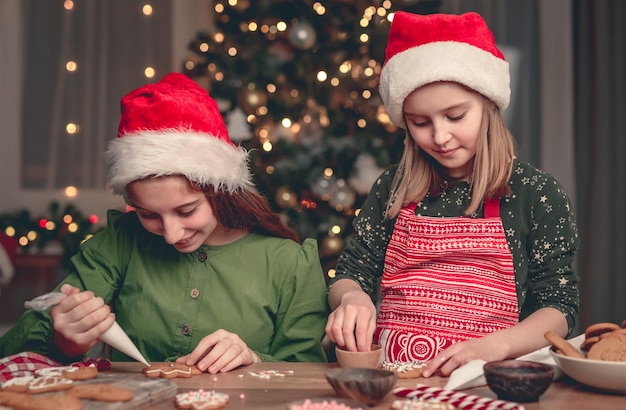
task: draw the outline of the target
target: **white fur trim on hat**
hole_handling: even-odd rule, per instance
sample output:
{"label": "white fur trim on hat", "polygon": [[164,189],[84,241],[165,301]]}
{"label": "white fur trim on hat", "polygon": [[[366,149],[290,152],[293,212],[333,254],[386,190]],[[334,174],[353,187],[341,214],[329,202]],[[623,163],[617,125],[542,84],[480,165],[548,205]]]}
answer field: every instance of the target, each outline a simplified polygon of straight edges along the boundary
{"label": "white fur trim on hat", "polygon": [[115,194],[122,195],[127,198],[126,187],[130,182],[144,178],[171,175],[182,175],[192,181],[204,186],[208,184],[234,192],[244,187],[252,185],[250,172],[248,168],[248,153],[243,147],[236,147],[225,141],[209,135],[187,130],[166,129],[157,131],[148,130],[129,134],[111,141],[105,155],[108,174],[108,184]]}
{"label": "white fur trim on hat", "polygon": [[495,56],[489,52],[466,43],[449,41],[434,42],[411,48],[398,53],[388,60],[382,69],[379,88],[380,94],[390,119],[395,125],[404,128],[403,104],[405,99],[411,92],[420,87],[427,84],[440,81],[448,81],[457,82],[470,88],[489,98],[503,110],[508,106],[510,99],[510,81],[509,66],[506,61]]}

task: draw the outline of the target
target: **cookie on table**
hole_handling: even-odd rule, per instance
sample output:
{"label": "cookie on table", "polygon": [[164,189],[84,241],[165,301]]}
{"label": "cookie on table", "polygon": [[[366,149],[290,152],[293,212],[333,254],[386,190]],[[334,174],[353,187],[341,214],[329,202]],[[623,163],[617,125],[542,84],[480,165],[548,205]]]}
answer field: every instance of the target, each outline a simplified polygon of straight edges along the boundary
{"label": "cookie on table", "polygon": [[0,391],[0,406],[5,406],[11,409],[15,408],[17,406],[26,406],[33,401],[33,396],[25,393],[21,393],[12,391],[6,391],[2,390],[4,391]]}
{"label": "cookie on table", "polygon": [[7,392],[26,393],[28,390],[28,386],[30,382],[34,379],[34,376],[22,376],[18,377],[15,377],[5,382],[0,385],[0,392]]}
{"label": "cookie on table", "polygon": [[73,396],[82,399],[106,402],[124,402],[132,400],[133,396],[133,392],[130,390],[104,383],[93,383],[89,384],[85,384],[75,385],[67,391],[67,395]]}
{"label": "cookie on table", "polygon": [[381,364],[382,369],[390,371],[396,373],[399,379],[409,379],[422,377],[422,374],[427,364],[420,361],[407,362],[395,361],[392,362],[388,361],[383,361],[382,366]]}
{"label": "cookie on table", "polygon": [[63,377],[72,380],[89,380],[97,377],[98,371],[95,365],[90,365],[82,367],[72,366],[65,366],[51,367],[39,369],[35,372],[36,376],[43,377]]}
{"label": "cookie on table", "polygon": [[439,401],[435,400],[423,400],[415,398],[410,399],[406,399],[394,400],[390,409],[393,410],[456,410],[457,408],[449,403]]}
{"label": "cookie on table", "polygon": [[213,391],[206,391],[202,389],[198,390],[190,391],[176,395],[174,401],[176,408],[180,410],[214,410],[223,408],[229,404],[229,395],[224,393]]}
{"label": "cookie on table", "polygon": [[347,402],[328,398],[330,399],[306,399],[292,403],[288,406],[288,410],[364,410],[363,406],[358,405],[356,401]]}
{"label": "cookie on table", "polygon": [[194,375],[198,375],[203,373],[196,365],[191,366],[178,363],[156,363],[142,369],[142,373],[148,377],[153,378],[189,378]]}
{"label": "cookie on table", "polygon": [[27,406],[15,406],[15,410],[56,410],[60,409],[65,410],[82,410],[84,406],[80,399],[61,393],[41,396],[33,396],[31,400],[29,401]]}
{"label": "cookie on table", "polygon": [[45,377],[36,377],[28,383],[28,388],[27,393],[35,394],[52,392],[65,390],[69,390],[73,385],[73,380],[62,377],[52,376],[47,376]]}

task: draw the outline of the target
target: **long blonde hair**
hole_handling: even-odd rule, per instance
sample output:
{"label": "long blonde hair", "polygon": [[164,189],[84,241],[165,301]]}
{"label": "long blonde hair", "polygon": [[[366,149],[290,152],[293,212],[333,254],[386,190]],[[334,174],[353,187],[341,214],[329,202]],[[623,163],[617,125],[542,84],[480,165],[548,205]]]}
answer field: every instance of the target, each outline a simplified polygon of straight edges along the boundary
{"label": "long blonde hair", "polygon": [[[510,188],[508,184],[512,170],[513,159],[516,155],[516,148],[515,141],[504,121],[498,107],[487,97],[483,97],[483,112],[476,153],[469,181],[470,185],[470,203],[464,212],[466,216],[478,211],[484,200],[504,196],[510,193]],[[428,195],[435,196],[441,193],[445,185],[445,175],[442,175],[441,166],[431,157],[420,149],[411,136],[407,128],[404,144],[404,150],[398,165],[396,174],[393,181],[389,199],[386,210],[386,218],[393,218],[399,213],[402,207],[412,203],[419,203]]]}

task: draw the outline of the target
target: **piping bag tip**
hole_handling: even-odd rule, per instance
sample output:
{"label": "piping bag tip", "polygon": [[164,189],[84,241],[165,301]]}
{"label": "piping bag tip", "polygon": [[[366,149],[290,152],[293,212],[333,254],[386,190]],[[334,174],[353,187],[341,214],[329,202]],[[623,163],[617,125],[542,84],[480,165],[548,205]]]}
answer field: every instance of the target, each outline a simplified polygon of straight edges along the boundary
{"label": "piping bag tip", "polygon": [[100,340],[123,353],[149,367],[150,365],[124,331],[117,322],[114,322],[112,326],[105,332],[101,335]]}

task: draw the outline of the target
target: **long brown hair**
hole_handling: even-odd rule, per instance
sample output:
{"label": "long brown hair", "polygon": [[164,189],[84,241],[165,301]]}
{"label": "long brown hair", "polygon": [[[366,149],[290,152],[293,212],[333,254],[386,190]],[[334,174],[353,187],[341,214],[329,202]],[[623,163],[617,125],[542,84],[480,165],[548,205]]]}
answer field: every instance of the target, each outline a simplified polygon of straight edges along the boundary
{"label": "long brown hair", "polygon": [[215,190],[211,184],[202,188],[198,187],[205,194],[217,220],[227,229],[243,229],[248,230],[266,235],[289,239],[301,244],[298,235],[283,222],[280,217],[271,207],[267,199],[260,194],[250,189],[242,189],[232,193],[221,189]]}
{"label": "long brown hair", "polygon": [[[483,109],[481,126],[479,133],[477,148],[472,171],[469,179],[471,200],[463,214],[470,215],[480,208],[484,200],[504,196],[510,193],[510,188],[508,184],[512,170],[512,162],[516,155],[515,140],[506,125],[497,106],[487,98],[482,95],[483,101]],[[391,218],[397,215],[403,206],[413,203],[419,203],[427,195],[437,196],[445,185],[445,176],[441,171],[441,166],[431,157],[420,149],[407,130],[404,142],[404,150],[393,181],[389,199],[386,210],[386,217]]]}

